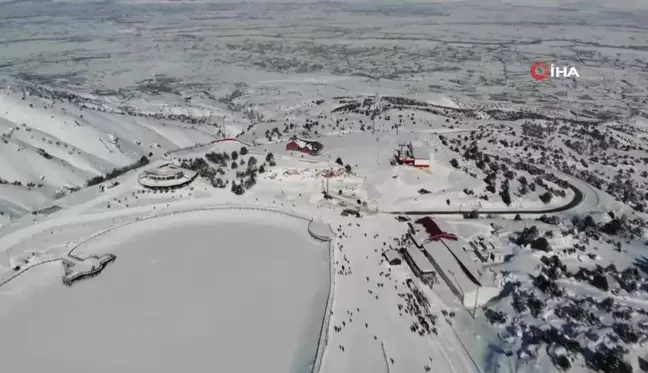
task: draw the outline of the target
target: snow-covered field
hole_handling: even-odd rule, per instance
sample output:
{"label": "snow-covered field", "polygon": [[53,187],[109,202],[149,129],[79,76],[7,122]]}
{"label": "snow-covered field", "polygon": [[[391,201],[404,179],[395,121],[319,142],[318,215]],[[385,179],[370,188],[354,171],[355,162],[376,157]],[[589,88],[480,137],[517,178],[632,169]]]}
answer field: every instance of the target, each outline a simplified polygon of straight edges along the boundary
{"label": "snow-covered field", "polygon": [[[148,1],[0,1],[0,355],[0,370],[11,372],[107,372],[180,371],[335,373],[423,373],[636,372],[648,366],[648,272],[645,252],[648,241],[648,182],[647,5],[639,1],[456,1],[246,2]],[[74,255],[113,253],[118,258],[95,277],[64,288],[62,262],[72,251]],[[198,173],[195,181],[176,189],[147,189],[138,183],[139,174],[170,162]],[[529,78],[529,65],[537,60],[576,67],[581,77],[537,82]],[[428,245],[411,238],[426,234],[415,221],[430,214],[447,238]],[[398,162],[412,141],[429,156],[430,166],[421,170]],[[322,144],[322,152],[314,156],[285,148],[293,136]],[[408,250],[419,250],[426,274],[405,260]],[[471,295],[484,297],[499,291],[484,307],[470,306]],[[333,233],[330,245],[311,238],[330,228]],[[387,264],[389,255],[404,260]]]}

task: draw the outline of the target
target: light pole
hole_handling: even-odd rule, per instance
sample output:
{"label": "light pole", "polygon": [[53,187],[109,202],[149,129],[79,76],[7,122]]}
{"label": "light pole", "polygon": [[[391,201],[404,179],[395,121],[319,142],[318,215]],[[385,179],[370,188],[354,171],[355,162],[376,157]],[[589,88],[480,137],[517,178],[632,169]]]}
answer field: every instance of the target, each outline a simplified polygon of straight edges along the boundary
{"label": "light pole", "polygon": [[329,169],[329,175],[328,173],[327,178],[326,191],[327,197],[330,197],[329,181],[331,176],[332,170],[332,168]]}
{"label": "light pole", "polygon": [[375,134],[375,119],[377,107],[377,100],[378,94],[377,91],[374,95],[374,100],[372,112],[372,117],[371,115],[372,121],[372,134]]}
{"label": "light pole", "polygon": [[481,278],[483,274],[481,271],[479,274],[478,282],[479,281],[478,287],[476,292],[474,306],[472,315],[474,320],[476,317],[476,311],[479,294],[479,291],[481,287]]}
{"label": "light pole", "polygon": [[472,315],[474,320],[476,317],[476,310],[479,297],[479,291],[481,287],[479,284],[476,292],[474,306]]}

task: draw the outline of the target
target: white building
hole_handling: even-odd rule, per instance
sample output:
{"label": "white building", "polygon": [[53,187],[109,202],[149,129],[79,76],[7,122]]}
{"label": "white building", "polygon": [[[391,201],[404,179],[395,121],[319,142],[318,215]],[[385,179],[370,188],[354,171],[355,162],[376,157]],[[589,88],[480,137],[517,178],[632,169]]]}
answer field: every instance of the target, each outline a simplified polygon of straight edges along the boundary
{"label": "white building", "polygon": [[447,240],[430,241],[424,245],[424,250],[427,257],[431,260],[439,275],[447,284],[451,291],[461,300],[463,305],[470,309],[484,305],[491,299],[500,294],[500,289],[494,286],[490,286],[489,279],[482,275],[483,268],[478,263],[474,262],[470,256],[463,251],[463,246],[460,242]]}
{"label": "white building", "polygon": [[476,241],[471,241],[470,246],[472,250],[475,255],[482,263],[487,264],[497,264],[502,263],[506,261],[507,255],[510,255],[512,253],[503,251],[499,246],[495,246],[492,241],[488,240],[481,240]]}
{"label": "white building", "polygon": [[382,254],[387,263],[393,266],[398,265],[402,263],[401,257],[396,250],[390,249],[388,250],[387,250]]}
{"label": "white building", "polygon": [[496,224],[492,224],[492,228],[493,228],[492,234],[496,237],[504,237],[508,236],[511,232],[510,229],[500,226]]}
{"label": "white building", "polygon": [[506,259],[506,253],[500,250],[474,250],[475,255],[485,264],[496,264],[503,263]]}
{"label": "white building", "polygon": [[568,234],[564,235],[560,230],[552,230],[553,236],[552,238],[547,237],[551,248],[555,251],[560,251],[573,248],[577,241],[572,234]]}
{"label": "white building", "polygon": [[409,151],[413,159],[413,164],[415,167],[426,168],[430,166],[430,162],[429,147],[425,143],[417,141],[413,141],[408,145]]}
{"label": "white building", "polygon": [[434,280],[435,276],[435,268],[428,258],[423,253],[420,249],[414,246],[407,246],[403,253],[406,260],[412,269],[415,275],[425,280]]}
{"label": "white building", "polygon": [[173,188],[182,186],[187,184],[194,180],[197,175],[196,171],[188,170],[172,164],[165,164],[153,169],[144,171],[140,176],[138,180],[141,185],[150,188]]}

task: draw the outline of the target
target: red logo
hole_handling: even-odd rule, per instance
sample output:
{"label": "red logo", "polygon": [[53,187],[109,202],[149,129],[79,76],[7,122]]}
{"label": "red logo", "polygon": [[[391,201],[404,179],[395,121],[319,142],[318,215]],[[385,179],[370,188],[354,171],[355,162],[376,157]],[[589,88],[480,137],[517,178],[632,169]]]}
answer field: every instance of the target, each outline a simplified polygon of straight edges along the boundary
{"label": "red logo", "polygon": [[545,79],[549,76],[550,72],[549,66],[546,63],[542,62],[535,62],[531,65],[530,72],[530,73],[533,79],[537,81],[540,81]]}

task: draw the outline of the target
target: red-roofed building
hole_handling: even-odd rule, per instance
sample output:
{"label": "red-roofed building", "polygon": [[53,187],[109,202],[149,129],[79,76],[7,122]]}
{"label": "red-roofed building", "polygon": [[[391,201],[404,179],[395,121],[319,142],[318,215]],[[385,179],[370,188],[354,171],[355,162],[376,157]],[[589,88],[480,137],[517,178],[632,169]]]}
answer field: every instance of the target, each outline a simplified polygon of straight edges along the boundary
{"label": "red-roofed building", "polygon": [[305,140],[299,138],[295,136],[292,136],[286,146],[286,151],[297,151],[311,155],[318,155],[323,148],[322,144],[318,142]]}
{"label": "red-roofed building", "polygon": [[[401,164],[411,165],[418,168],[426,168],[430,167],[430,162],[429,147],[421,142],[416,141],[410,143],[406,145],[400,145],[401,149],[397,151],[396,158],[396,163]],[[402,150],[403,147],[407,147],[405,151]]]}
{"label": "red-roofed building", "polygon": [[442,239],[456,241],[457,237],[455,234],[447,232],[448,229],[443,229],[433,220],[429,217],[424,217],[417,220],[413,223],[408,223],[411,229],[410,236],[414,242],[419,247],[423,247],[424,244],[433,241],[437,241]]}

